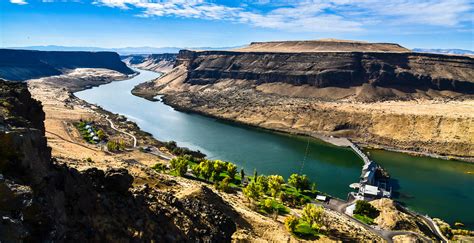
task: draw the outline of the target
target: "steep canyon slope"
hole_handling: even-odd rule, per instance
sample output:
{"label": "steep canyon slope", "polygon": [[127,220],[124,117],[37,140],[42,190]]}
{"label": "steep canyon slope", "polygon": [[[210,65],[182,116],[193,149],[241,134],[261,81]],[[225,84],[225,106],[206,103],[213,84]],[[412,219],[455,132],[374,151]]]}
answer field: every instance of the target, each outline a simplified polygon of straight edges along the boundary
{"label": "steep canyon slope", "polygon": [[176,60],[177,54],[171,53],[166,53],[162,54],[138,55],[133,55],[121,56],[122,61],[126,63],[127,65],[142,69],[158,72],[169,72],[173,67]]}
{"label": "steep canyon slope", "polygon": [[178,108],[267,128],[316,136],[321,135],[347,136],[362,144],[398,150],[405,150],[432,155],[457,156],[471,161],[474,153],[474,59],[470,57],[420,53],[414,53],[396,44],[326,40],[318,41],[254,43],[247,47],[229,51],[180,51],[174,69],[155,82],[142,84],[134,89],[133,93],[150,98],[162,93],[166,102]]}
{"label": "steep canyon slope", "polygon": [[133,74],[134,72],[121,61],[118,54],[113,52],[91,52],[71,51],[67,52],[53,51],[40,51],[24,50],[0,49],[0,78],[15,81],[24,81],[30,79],[57,75],[64,74],[72,70],[79,68],[97,68],[113,70],[125,74]]}
{"label": "steep canyon slope", "polygon": [[[217,202],[226,205],[217,195],[211,201],[201,198],[177,198],[171,193],[144,185],[132,187],[134,179],[125,168],[110,168],[104,171],[92,167],[81,172],[63,164],[59,164],[56,159],[51,157],[51,150],[47,145],[43,121],[45,117],[41,104],[32,98],[25,83],[13,83],[0,80],[0,242],[68,242],[72,241],[113,242],[135,241],[178,242],[190,241],[197,242],[228,242],[236,227],[232,219],[214,206]],[[174,182],[163,178],[159,183],[168,184]],[[209,194],[216,195],[207,188],[202,188]]]}

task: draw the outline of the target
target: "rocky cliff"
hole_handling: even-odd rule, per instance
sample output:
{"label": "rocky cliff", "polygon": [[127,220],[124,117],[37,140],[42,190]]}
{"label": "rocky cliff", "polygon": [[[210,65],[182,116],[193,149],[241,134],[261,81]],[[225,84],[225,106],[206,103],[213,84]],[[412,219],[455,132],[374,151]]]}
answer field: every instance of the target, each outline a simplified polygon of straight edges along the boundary
{"label": "rocky cliff", "polygon": [[[118,242],[130,241],[161,242],[228,242],[236,227],[231,217],[216,209],[214,203],[220,203],[220,209],[226,205],[219,197],[214,195],[212,201],[201,198],[177,198],[170,193],[158,191],[145,185],[138,187],[132,187],[133,177],[124,169],[110,169],[103,171],[94,168],[81,172],[63,165],[59,165],[51,157],[50,149],[47,147],[43,122],[44,116],[40,103],[32,99],[24,83],[0,82],[0,242],[63,242],[67,241]],[[214,193],[208,189],[203,188],[209,195]]]}
{"label": "rocky cliff", "polygon": [[[474,107],[472,103],[474,92],[474,59],[470,57],[420,53],[413,53],[397,45],[384,44],[354,43],[344,41],[328,44],[324,41],[307,42],[284,42],[258,43],[232,51],[180,51],[174,69],[154,82],[141,84],[134,89],[133,93],[150,99],[162,93],[166,102],[174,107],[266,128],[315,136],[324,135],[349,137],[357,142],[372,146],[427,154],[466,157],[471,161],[474,156]],[[275,48],[274,52],[267,51],[269,47]],[[343,51],[333,51],[338,47]]]}
{"label": "rocky cliff", "polygon": [[158,72],[167,72],[172,69],[174,65],[176,60],[177,54],[169,53],[165,53],[163,54],[137,55],[133,55],[123,56],[121,58],[127,65],[136,67],[142,69]]}
{"label": "rocky cliff", "polygon": [[132,74],[133,70],[129,69],[120,59],[118,54],[113,52],[78,52],[40,51],[22,50],[0,49],[0,78],[16,81],[22,81],[30,79],[63,74],[69,70],[80,68],[100,68],[113,70],[125,74]]}
{"label": "rocky cliff", "polygon": [[[200,52],[186,51],[181,51],[177,59],[177,65],[186,65],[188,73],[185,82],[194,85],[201,85],[214,84],[222,80],[228,79],[253,81],[258,85],[275,83],[296,86],[306,85],[316,88],[326,88],[330,87],[348,89],[353,89],[352,96],[359,100],[364,100],[366,96],[357,94],[355,88],[367,85],[376,89],[372,95],[374,99],[401,98],[411,94],[420,93],[428,90],[441,91],[451,91],[461,94],[474,94],[474,59],[468,57],[418,53],[348,52],[285,53],[221,51],[204,51]],[[317,96],[317,91],[307,96]]]}

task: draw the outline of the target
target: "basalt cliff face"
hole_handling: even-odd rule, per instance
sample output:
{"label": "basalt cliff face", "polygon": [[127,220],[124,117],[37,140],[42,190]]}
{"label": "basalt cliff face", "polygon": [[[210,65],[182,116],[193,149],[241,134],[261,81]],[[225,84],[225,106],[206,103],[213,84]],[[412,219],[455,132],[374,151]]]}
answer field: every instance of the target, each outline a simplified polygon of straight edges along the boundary
{"label": "basalt cliff face", "polygon": [[15,81],[22,81],[30,79],[58,75],[63,74],[70,70],[78,68],[99,68],[113,70],[125,74],[130,74],[135,73],[121,61],[119,55],[113,52],[75,52],[69,51],[65,52],[53,51],[40,51],[22,50],[0,49],[0,78]]}
{"label": "basalt cliff face", "polygon": [[25,83],[14,83],[0,81],[0,242],[29,242],[38,241],[67,242],[71,241],[114,242],[134,241],[179,242],[228,242],[236,227],[231,218],[214,207],[213,203],[226,204],[208,188],[202,189],[213,198],[212,202],[202,198],[177,198],[170,193],[158,191],[145,185],[138,187],[132,187],[133,177],[124,169],[109,169],[104,171],[93,168],[81,172],[57,163],[51,157],[51,151],[47,146],[43,121],[45,116],[40,103],[32,99]]}
{"label": "basalt cliff face", "polygon": [[133,55],[123,56],[121,58],[127,65],[142,69],[158,72],[169,72],[173,67],[176,61],[177,54],[171,53],[165,53],[163,54],[137,55]]}
{"label": "basalt cliff face", "polygon": [[326,40],[319,41],[255,43],[247,47],[230,51],[180,51],[174,69],[153,83],[145,83],[136,87],[132,93],[151,99],[158,94],[163,94],[166,102],[178,108],[267,128],[302,134],[345,136],[365,145],[430,154],[446,155],[472,158],[474,154],[474,122],[472,101],[474,93],[474,59],[466,56],[453,56],[434,54],[414,53],[396,44],[370,43]]}
{"label": "basalt cliff face", "polygon": [[[413,96],[431,90],[435,92],[442,91],[451,91],[461,94],[474,94],[474,59],[467,57],[417,53],[349,52],[288,53],[246,52],[207,51],[200,52],[181,51],[176,62],[177,65],[185,65],[187,69],[187,76],[184,82],[193,85],[200,85],[215,84],[222,80],[229,79],[254,81],[256,85],[267,84],[288,84],[294,86],[301,86],[305,85],[316,88],[330,88],[353,89],[353,99],[367,101],[367,95],[372,95],[371,99],[375,100]],[[367,86],[373,89],[373,93],[368,94],[368,90],[362,94],[358,95],[355,89],[363,86]]]}

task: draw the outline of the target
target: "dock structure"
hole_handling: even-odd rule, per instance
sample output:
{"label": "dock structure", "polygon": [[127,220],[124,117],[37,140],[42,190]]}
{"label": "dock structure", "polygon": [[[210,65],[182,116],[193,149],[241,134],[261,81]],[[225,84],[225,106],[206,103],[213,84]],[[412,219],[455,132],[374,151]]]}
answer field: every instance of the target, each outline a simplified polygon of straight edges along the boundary
{"label": "dock structure", "polygon": [[348,139],[350,146],[355,153],[364,161],[364,166],[371,163],[372,162],[366,154],[355,144],[351,141],[349,140]]}
{"label": "dock structure", "polygon": [[384,197],[389,199],[391,196],[391,189],[387,176],[382,175],[383,170],[382,167],[372,160],[363,152],[361,148],[347,138],[347,143],[350,148],[362,159],[364,163],[362,167],[360,179],[358,183],[354,183],[350,185],[351,188],[358,189],[358,191],[349,193],[349,198],[360,200],[371,200]]}

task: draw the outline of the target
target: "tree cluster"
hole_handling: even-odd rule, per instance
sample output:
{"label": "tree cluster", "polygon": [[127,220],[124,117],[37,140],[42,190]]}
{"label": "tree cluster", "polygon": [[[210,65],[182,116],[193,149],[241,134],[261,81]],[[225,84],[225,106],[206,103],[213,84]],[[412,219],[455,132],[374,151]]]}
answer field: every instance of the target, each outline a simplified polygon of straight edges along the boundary
{"label": "tree cluster", "polygon": [[374,219],[378,217],[380,213],[380,211],[369,203],[369,202],[361,200],[359,200],[356,202],[356,206],[354,211],[352,212],[355,214],[357,214],[369,217],[370,218]]}
{"label": "tree cluster", "polygon": [[308,177],[305,175],[293,174],[289,177],[288,182],[288,184],[294,187],[299,191],[306,190],[310,189],[310,183]]}

